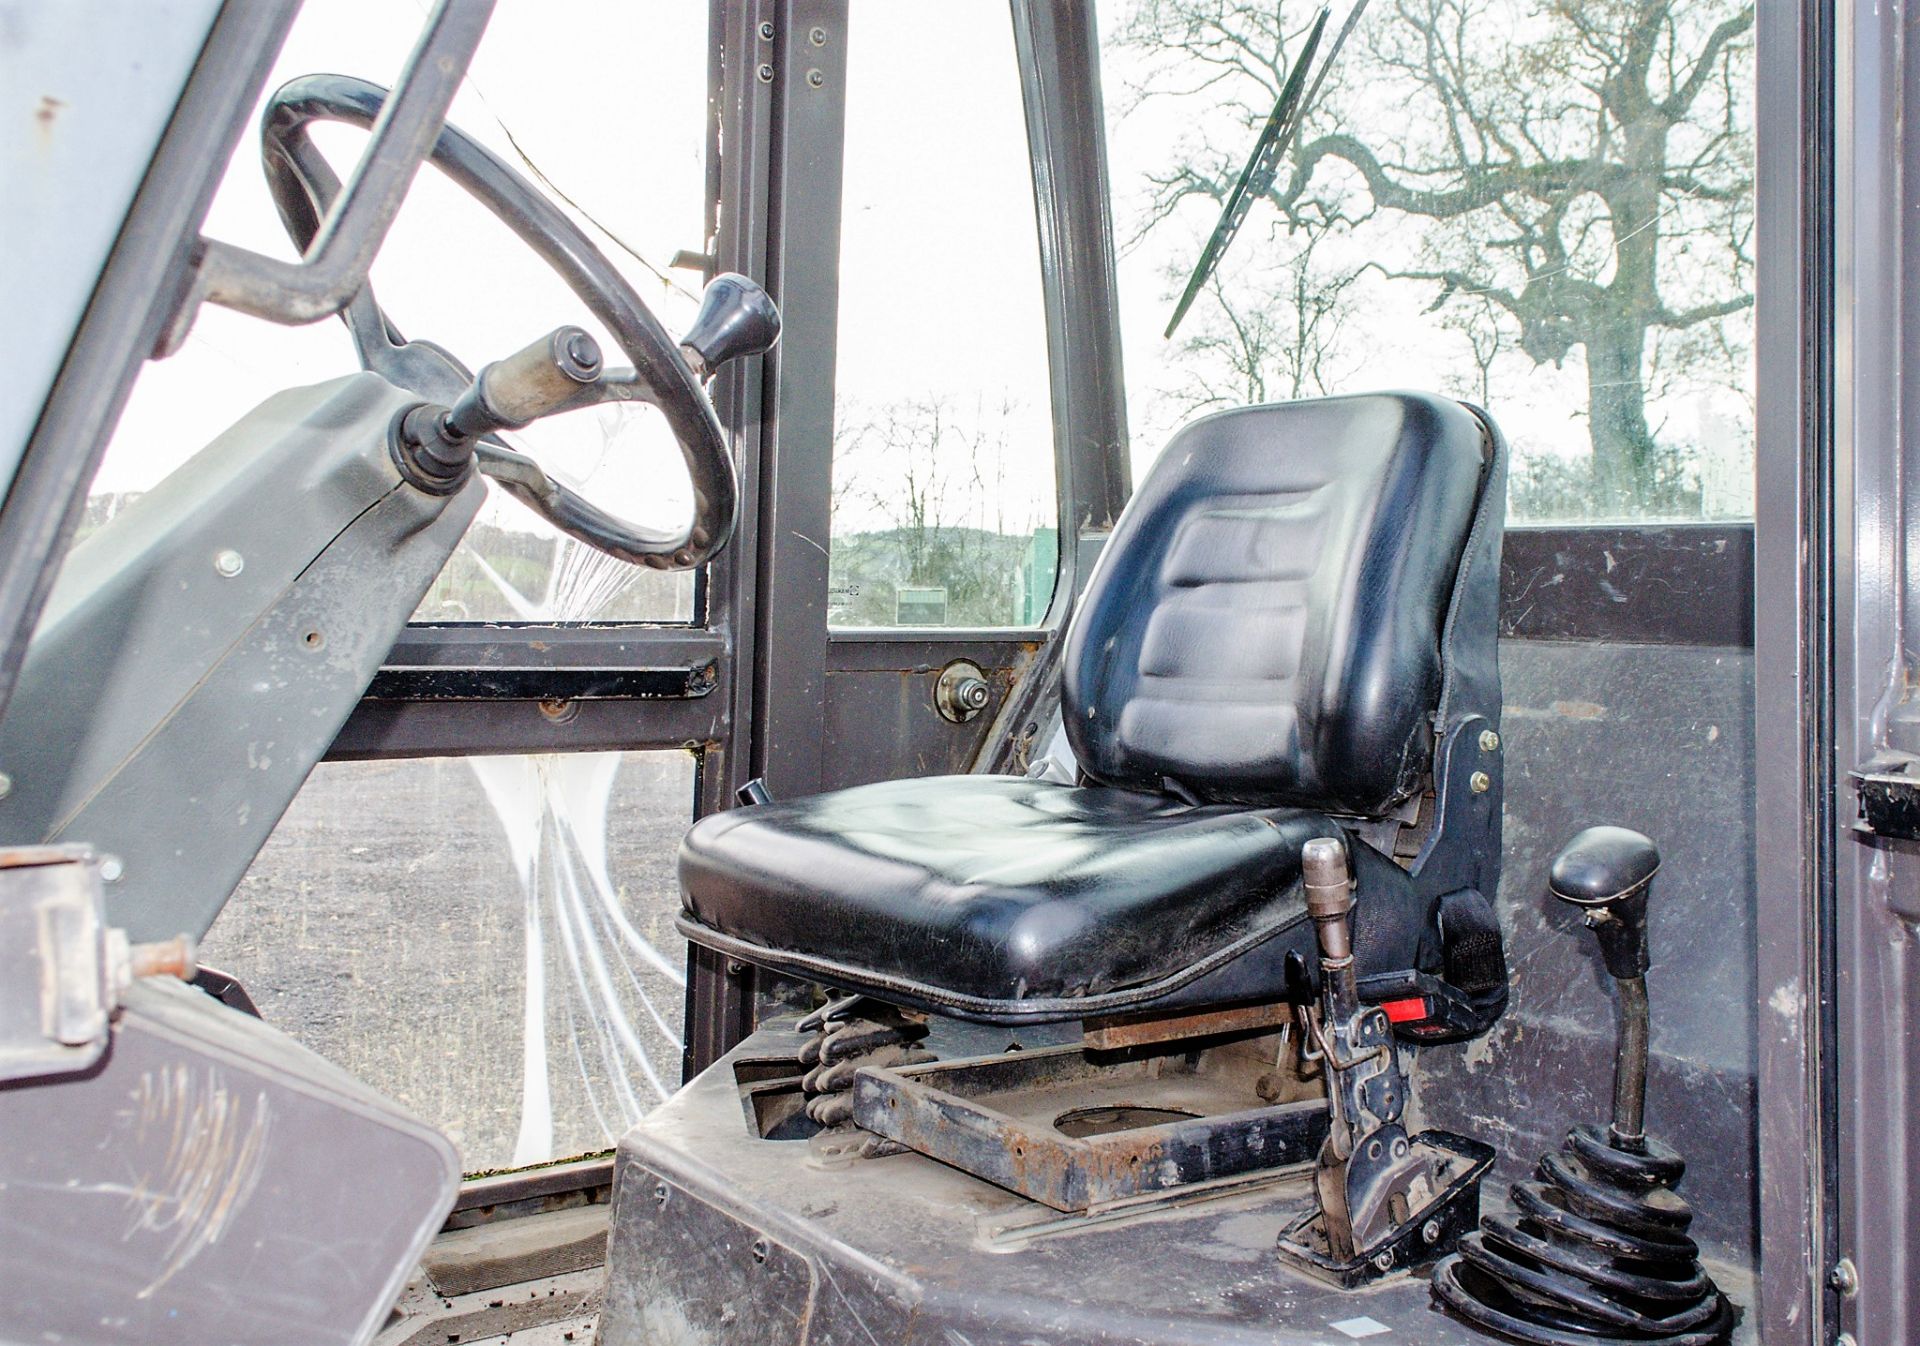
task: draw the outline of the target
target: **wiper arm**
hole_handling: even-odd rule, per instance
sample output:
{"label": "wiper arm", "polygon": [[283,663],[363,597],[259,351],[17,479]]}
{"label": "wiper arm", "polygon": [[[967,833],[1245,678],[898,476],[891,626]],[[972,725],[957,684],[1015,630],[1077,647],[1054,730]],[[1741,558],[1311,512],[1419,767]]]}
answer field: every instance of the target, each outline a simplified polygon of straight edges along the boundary
{"label": "wiper arm", "polygon": [[1163,337],[1170,339],[1232,242],[1254,202],[1270,190],[1281,159],[1344,44],[1364,11],[1368,0],[1357,0],[1334,40],[1310,87],[1305,81],[1330,14],[1330,5],[1323,5],[1284,84],[1275,105],[1231,193],[1168,324]]}

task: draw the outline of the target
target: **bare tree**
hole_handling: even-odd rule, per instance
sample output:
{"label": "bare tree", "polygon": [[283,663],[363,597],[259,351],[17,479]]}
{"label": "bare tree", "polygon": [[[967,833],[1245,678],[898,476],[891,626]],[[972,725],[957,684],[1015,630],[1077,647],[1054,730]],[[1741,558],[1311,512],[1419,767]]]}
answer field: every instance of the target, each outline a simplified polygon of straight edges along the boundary
{"label": "bare tree", "polygon": [[[1673,490],[1672,475],[1648,419],[1647,390],[1662,338],[1716,326],[1751,307],[1752,151],[1746,92],[1753,8],[1738,0],[1395,0],[1368,13],[1362,50],[1350,50],[1268,197],[1289,222],[1353,230],[1382,215],[1417,222],[1417,245],[1375,261],[1382,275],[1436,286],[1435,308],[1464,305],[1498,317],[1502,347],[1557,365],[1577,346],[1584,348],[1594,504],[1629,511]],[[1166,92],[1234,94],[1247,125],[1274,99],[1310,7],[1288,0],[1145,0],[1123,31],[1125,41],[1179,55],[1200,77]],[[1233,157],[1212,141],[1160,177],[1149,227],[1193,195],[1221,201],[1233,182]],[[1670,359],[1709,358],[1730,345],[1717,330],[1711,338],[1674,343]],[[1484,379],[1492,359],[1482,319],[1461,315]]]}
{"label": "bare tree", "polygon": [[1248,405],[1330,392],[1344,327],[1353,310],[1348,293],[1361,273],[1316,263],[1315,248],[1325,231],[1304,228],[1296,232],[1303,241],[1275,276],[1254,278],[1238,266],[1225,278],[1218,272],[1208,281],[1207,292],[1214,301],[1179,347],[1184,355],[1199,357],[1188,362],[1190,385],[1173,393],[1174,399],[1188,414],[1223,406]]}

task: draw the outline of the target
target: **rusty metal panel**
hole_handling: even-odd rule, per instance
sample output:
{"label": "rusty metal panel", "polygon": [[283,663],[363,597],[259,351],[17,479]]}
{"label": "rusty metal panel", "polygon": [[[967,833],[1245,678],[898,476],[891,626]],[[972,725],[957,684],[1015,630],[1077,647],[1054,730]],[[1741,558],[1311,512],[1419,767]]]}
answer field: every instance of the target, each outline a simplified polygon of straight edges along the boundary
{"label": "rusty metal panel", "polygon": [[[862,1069],[855,1077],[855,1119],[861,1126],[1054,1208],[1076,1212],[1146,1194],[1312,1161],[1327,1133],[1327,1108],[1321,1099],[1260,1107],[1253,1080],[1260,1071],[1222,1069],[1224,1051],[1198,1057],[1138,1055],[1115,1061],[1093,1061],[1078,1044],[908,1067]],[[1115,1107],[1166,1117],[1162,1123],[1076,1136],[1066,1130],[1067,1118]]]}
{"label": "rusty metal panel", "polygon": [[[837,789],[884,779],[963,773],[970,769],[1011,690],[1025,674],[1037,648],[1036,636],[1015,641],[906,639],[881,641],[834,641],[828,649],[822,788]],[[941,670],[955,659],[967,659],[979,666],[992,690],[986,712],[958,725],[941,717],[934,696]]]}
{"label": "rusty metal panel", "polygon": [[1292,1007],[1283,1002],[1265,1005],[1243,1006],[1186,1015],[1116,1015],[1086,1020],[1085,1025],[1085,1045],[1090,1050],[1108,1051],[1174,1041],[1203,1036],[1279,1026],[1289,1021],[1293,1013]]}

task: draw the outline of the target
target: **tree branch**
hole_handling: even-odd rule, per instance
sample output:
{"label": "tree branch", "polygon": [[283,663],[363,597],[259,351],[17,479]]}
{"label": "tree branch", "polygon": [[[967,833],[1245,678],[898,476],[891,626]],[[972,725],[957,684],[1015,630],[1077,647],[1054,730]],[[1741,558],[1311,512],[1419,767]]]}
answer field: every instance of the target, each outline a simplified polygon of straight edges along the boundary
{"label": "tree branch", "polygon": [[1711,77],[1722,52],[1729,42],[1752,28],[1754,21],[1754,10],[1749,7],[1740,14],[1720,24],[1709,37],[1697,62],[1685,81],[1659,107],[1660,113],[1670,121],[1678,121],[1683,117],[1706,82]]}

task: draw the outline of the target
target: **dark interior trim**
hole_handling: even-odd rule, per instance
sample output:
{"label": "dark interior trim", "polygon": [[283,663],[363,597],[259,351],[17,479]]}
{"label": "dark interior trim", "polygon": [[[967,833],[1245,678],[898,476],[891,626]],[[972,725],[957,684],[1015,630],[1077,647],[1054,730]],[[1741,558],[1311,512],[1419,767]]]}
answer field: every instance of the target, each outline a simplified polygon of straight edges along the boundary
{"label": "dark interior trim", "polygon": [[1754,570],[1753,525],[1742,522],[1511,527],[1506,532],[1501,575],[1501,634],[1520,639],[1752,648],[1754,624]]}

